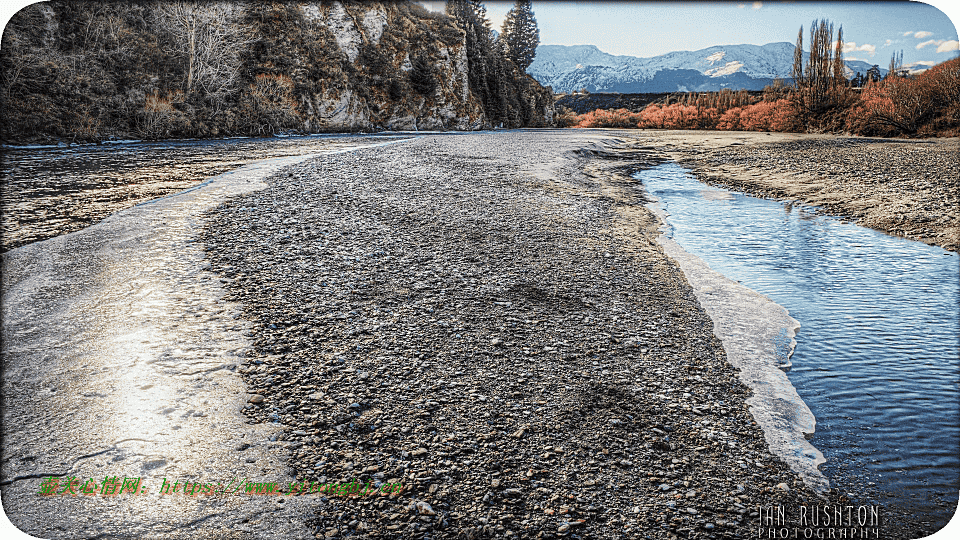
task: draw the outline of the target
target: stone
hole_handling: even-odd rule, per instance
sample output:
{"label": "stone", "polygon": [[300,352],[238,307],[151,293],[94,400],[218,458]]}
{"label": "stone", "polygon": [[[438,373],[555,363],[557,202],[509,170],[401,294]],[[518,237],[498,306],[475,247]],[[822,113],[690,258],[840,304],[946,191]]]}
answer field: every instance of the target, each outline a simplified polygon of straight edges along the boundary
{"label": "stone", "polygon": [[431,505],[423,501],[418,501],[415,506],[417,511],[420,515],[435,516],[436,512],[432,509]]}

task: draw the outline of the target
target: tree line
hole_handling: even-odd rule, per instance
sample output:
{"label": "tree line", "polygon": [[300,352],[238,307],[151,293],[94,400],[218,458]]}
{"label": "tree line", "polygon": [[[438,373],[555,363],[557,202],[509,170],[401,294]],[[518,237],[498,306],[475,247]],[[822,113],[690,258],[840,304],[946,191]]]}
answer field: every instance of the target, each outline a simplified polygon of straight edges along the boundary
{"label": "tree line", "polygon": [[878,71],[865,78],[861,89],[847,79],[844,66],[842,28],[838,29],[835,40],[833,24],[826,20],[813,22],[809,29],[809,53],[804,57],[804,34],[802,26],[798,34],[792,71],[793,84],[776,81],[759,96],[728,90],[706,93],[690,93],[668,97],[637,112],[625,110],[598,110],[580,115],[565,110],[557,120],[563,127],[597,127],[738,130],[793,132],[844,132],[868,136],[960,136],[960,57],[942,63],[914,77],[902,69],[902,53],[893,55],[887,76],[881,79]]}

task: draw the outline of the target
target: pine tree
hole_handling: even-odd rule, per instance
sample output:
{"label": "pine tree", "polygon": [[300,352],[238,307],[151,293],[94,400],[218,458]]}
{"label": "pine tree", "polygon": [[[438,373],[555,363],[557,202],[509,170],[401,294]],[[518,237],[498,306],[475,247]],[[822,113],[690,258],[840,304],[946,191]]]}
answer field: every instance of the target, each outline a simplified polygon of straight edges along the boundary
{"label": "pine tree", "polygon": [[521,71],[525,71],[534,60],[536,53],[536,49],[539,44],[539,32],[530,0],[517,0],[516,4],[508,13],[503,25],[500,39],[503,40],[507,56]]}

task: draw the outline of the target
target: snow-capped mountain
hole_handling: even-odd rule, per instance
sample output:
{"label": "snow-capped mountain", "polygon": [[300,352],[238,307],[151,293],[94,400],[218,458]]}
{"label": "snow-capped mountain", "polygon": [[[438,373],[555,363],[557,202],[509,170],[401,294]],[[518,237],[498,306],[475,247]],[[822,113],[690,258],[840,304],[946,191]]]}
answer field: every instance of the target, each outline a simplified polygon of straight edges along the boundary
{"label": "snow-capped mountain", "polygon": [[[550,85],[556,93],[573,91],[585,88],[592,92],[640,93],[647,92],[702,91],[716,91],[724,88],[758,90],[773,82],[775,78],[790,80],[795,45],[782,42],[763,45],[737,45],[715,46],[696,51],[679,51],[649,58],[610,55],[591,45],[564,46],[560,45],[542,45],[538,47],[536,58],[526,71],[544,85]],[[856,72],[865,73],[872,65],[862,61],[847,61],[847,75],[852,78]]]}

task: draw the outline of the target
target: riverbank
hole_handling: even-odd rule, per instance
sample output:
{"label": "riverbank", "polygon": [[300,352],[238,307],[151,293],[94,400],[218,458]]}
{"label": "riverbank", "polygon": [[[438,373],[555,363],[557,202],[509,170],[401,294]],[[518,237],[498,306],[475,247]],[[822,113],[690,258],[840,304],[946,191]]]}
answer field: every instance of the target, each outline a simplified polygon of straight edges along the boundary
{"label": "riverbank", "polygon": [[412,135],[404,134],[386,134],[374,136],[355,135],[183,140],[160,142],[137,141],[107,145],[86,145],[40,148],[4,147],[4,166],[0,202],[3,208],[0,252],[87,228],[124,209],[191,188],[210,178],[249,163],[271,158],[337,150]]}
{"label": "riverbank", "polygon": [[396,146],[325,157],[287,169],[269,180],[267,190],[235,198],[212,213],[202,238],[213,265],[253,326],[255,354],[238,368],[251,390],[245,412],[252,423],[278,422],[298,481],[404,483],[404,493],[377,500],[332,500],[317,505],[314,526],[326,538],[362,532],[370,538],[518,536],[616,537],[643,534],[652,537],[746,537],[756,533],[758,504],[795,508],[820,501],[782,461],[771,454],[744,401],[749,397],[682,273],[656,243],[658,224],[628,172],[655,162],[642,159],[596,160],[600,142],[618,143],[614,135],[576,130],[430,136]]}
{"label": "riverbank", "polygon": [[814,134],[644,130],[635,134],[637,143],[652,146],[662,156],[692,169],[700,181],[761,197],[779,199],[818,207],[828,214],[850,220],[860,225],[955,251],[960,250],[960,198],[958,194],[957,173],[960,168],[960,142],[956,138],[920,140],[884,139]]}

